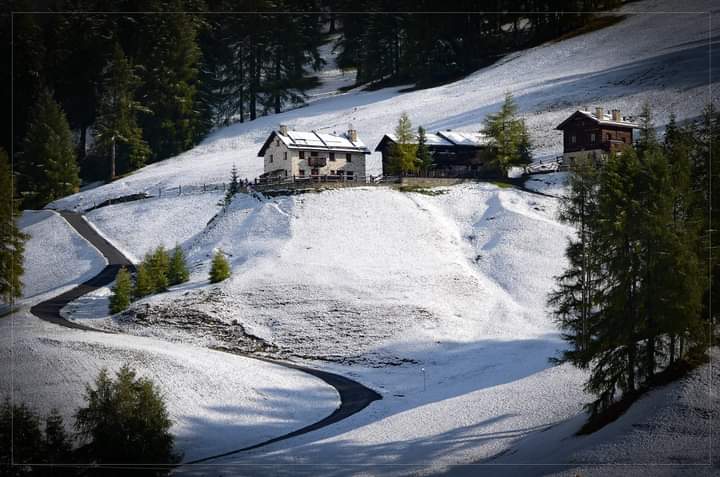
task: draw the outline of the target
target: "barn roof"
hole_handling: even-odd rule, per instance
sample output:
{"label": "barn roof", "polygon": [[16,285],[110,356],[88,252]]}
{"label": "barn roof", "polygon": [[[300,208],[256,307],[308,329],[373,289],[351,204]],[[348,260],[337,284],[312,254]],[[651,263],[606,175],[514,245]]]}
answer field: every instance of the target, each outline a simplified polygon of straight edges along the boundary
{"label": "barn roof", "polygon": [[622,117],[620,121],[614,121],[611,114],[603,113],[601,119],[594,112],[583,110],[578,110],[557,126],[556,129],[561,130],[565,127],[568,122],[579,116],[585,117],[601,125],[616,126],[636,129],[640,127],[638,124],[633,122],[626,117]]}
{"label": "barn roof", "polygon": [[321,133],[314,131],[307,132],[301,131],[288,131],[287,134],[282,134],[277,131],[272,131],[266,140],[258,153],[260,157],[264,156],[266,150],[275,138],[279,139],[290,149],[347,152],[359,152],[365,154],[370,154],[370,151],[364,143],[358,138],[353,142],[347,133],[340,134],[342,135]]}
{"label": "barn roof", "polygon": [[[428,146],[441,147],[483,147],[489,144],[490,139],[482,133],[470,132],[439,131],[436,133],[426,133],[426,143]],[[397,137],[393,134],[386,134],[377,146],[375,151],[380,151],[387,142],[397,142]],[[412,143],[417,143],[416,140]]]}

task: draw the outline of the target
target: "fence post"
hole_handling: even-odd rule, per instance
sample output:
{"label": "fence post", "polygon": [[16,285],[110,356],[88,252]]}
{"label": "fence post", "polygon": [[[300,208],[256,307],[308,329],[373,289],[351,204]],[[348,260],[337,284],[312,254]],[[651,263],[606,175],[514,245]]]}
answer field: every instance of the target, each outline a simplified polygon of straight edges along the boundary
{"label": "fence post", "polygon": [[203,192],[206,192],[206,184],[203,184]]}
{"label": "fence post", "polygon": [[178,187],[178,191],[179,189],[178,195],[181,195],[182,193],[182,187],[180,184]]}
{"label": "fence post", "polygon": [[160,187],[158,188],[159,192],[158,197],[162,197],[162,188]]}

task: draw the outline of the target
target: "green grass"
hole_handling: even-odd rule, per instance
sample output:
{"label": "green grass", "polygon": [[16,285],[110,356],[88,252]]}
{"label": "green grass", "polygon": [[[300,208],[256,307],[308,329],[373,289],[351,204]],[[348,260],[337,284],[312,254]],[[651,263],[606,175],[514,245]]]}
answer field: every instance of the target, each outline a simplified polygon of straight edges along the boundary
{"label": "green grass", "polygon": [[507,188],[511,188],[513,187],[511,183],[500,181],[491,181],[492,184],[500,188],[507,189]]}
{"label": "green grass", "polygon": [[417,193],[430,196],[436,196],[441,195],[447,193],[447,190],[430,189],[418,186],[401,186],[397,189],[401,192],[410,193]]}

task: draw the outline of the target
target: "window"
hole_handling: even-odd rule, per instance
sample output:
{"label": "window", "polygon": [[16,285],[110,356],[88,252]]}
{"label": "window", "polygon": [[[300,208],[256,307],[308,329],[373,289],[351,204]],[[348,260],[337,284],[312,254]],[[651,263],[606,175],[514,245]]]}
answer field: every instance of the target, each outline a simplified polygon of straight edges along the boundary
{"label": "window", "polygon": [[276,139],[275,143],[276,147],[279,147],[279,141],[280,143],[279,139]]}
{"label": "window", "polygon": [[609,141],[611,140],[611,135],[612,134],[608,133],[606,135],[606,140]]}
{"label": "window", "polygon": [[304,169],[300,169],[299,171],[299,175],[300,177],[304,177],[305,175],[305,171]]}
{"label": "window", "polygon": [[571,135],[570,139],[570,143],[573,144],[577,143],[576,142],[576,137],[575,135]]}
{"label": "window", "polygon": [[288,156],[287,155],[287,151],[285,151],[284,154],[284,160],[287,160]]}
{"label": "window", "polygon": [[334,152],[330,152],[329,155],[329,160],[331,161],[335,161],[335,154]]}
{"label": "window", "polygon": [[269,162],[272,163],[273,161],[273,154],[270,154],[269,158]]}
{"label": "window", "polygon": [[591,143],[595,143],[596,139],[596,135],[595,133],[591,133],[590,136],[590,141]]}
{"label": "window", "polygon": [[349,180],[353,180],[354,178],[354,172],[352,171],[346,171],[346,179]]}
{"label": "window", "polygon": [[336,171],[334,170],[330,170],[330,175],[336,175]]}
{"label": "window", "polygon": [[311,157],[316,157],[318,156],[318,152],[316,151],[312,151],[311,153]]}
{"label": "window", "polygon": [[305,151],[299,151],[299,159],[304,159],[305,157]]}
{"label": "window", "polygon": [[350,153],[346,153],[346,161],[348,162],[352,162],[352,154]]}

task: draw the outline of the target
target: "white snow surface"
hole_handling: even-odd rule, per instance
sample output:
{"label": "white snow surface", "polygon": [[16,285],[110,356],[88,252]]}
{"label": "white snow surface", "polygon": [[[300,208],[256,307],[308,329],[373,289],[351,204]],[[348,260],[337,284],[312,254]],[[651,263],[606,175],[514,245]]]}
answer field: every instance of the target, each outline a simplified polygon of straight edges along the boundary
{"label": "white snow surface", "polygon": [[88,242],[81,236],[58,214],[52,211],[33,211],[25,210],[18,221],[19,228],[31,237],[25,244],[23,285],[23,299],[28,299],[53,290],[79,284],[100,272],[107,263],[104,257]]}
{"label": "white snow surface", "polygon": [[[233,164],[237,165],[240,176],[252,179],[263,172],[263,162],[256,154],[271,131],[281,123],[298,130],[345,131],[350,122],[372,151],[384,134],[392,133],[401,112],[407,112],[415,126],[423,125],[429,132],[449,129],[468,132],[479,131],[487,114],[498,111],[505,92],[512,91],[527,122],[537,157],[551,157],[562,153],[562,133],[553,128],[576,110],[603,106],[606,110],[620,109],[623,115],[637,115],[646,100],[652,106],[657,126],[662,127],[674,111],[679,121],[698,116],[711,97],[709,78],[716,83],[720,66],[719,48],[712,48],[712,71],[710,65],[708,10],[716,13],[718,6],[706,0],[691,0],[678,4],[669,0],[648,0],[631,3],[620,10],[629,16],[618,24],[560,42],[550,43],[512,55],[459,81],[438,87],[399,94],[403,86],[370,92],[354,90],[311,102],[308,106],[218,130],[193,149],[174,158],[150,165],[118,181],[59,200],[53,205],[60,208],[89,207],[108,198],[146,191],[152,193],[159,187],[222,182],[227,181]],[[368,174],[380,174],[380,155],[376,153],[370,156]]]}
{"label": "white snow surface", "polygon": [[176,438],[176,448],[183,452],[186,461],[248,446],[289,432],[321,419],[333,412],[340,402],[336,391],[319,379],[304,373],[261,361],[197,347],[125,335],[77,331],[42,322],[27,312],[22,310],[8,318],[0,319],[0,360],[7,365],[0,367],[0,397],[12,395],[15,402],[24,402],[41,414],[46,414],[55,406],[64,417],[66,426],[71,429],[74,413],[83,403],[85,384],[93,383],[102,367],[114,372],[125,363],[138,370],[139,375],[153,379],[166,399],[169,415],[174,422],[171,431]]}

